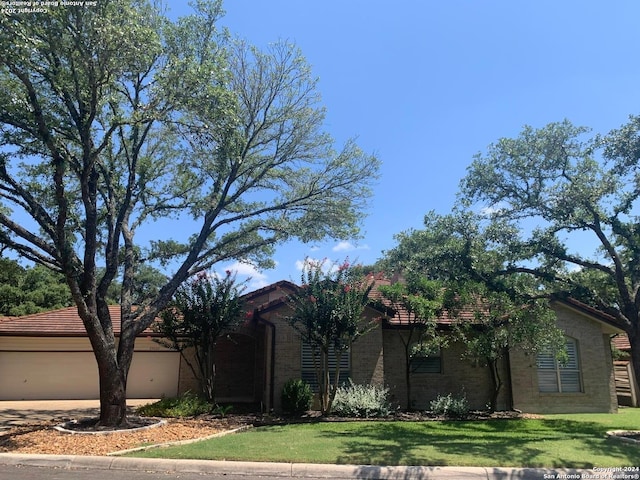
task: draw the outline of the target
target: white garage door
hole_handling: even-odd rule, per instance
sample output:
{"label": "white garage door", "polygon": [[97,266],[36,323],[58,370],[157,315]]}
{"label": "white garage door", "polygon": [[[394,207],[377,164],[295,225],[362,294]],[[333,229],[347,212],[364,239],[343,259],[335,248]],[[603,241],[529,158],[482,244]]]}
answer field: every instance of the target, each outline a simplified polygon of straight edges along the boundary
{"label": "white garage door", "polygon": [[[95,359],[92,352],[36,352],[22,351],[4,352],[0,351],[0,400],[61,399],[99,399],[98,373]],[[159,398],[164,395],[169,397],[177,395],[179,360],[179,354],[175,352],[135,352],[129,375],[127,398]]]}

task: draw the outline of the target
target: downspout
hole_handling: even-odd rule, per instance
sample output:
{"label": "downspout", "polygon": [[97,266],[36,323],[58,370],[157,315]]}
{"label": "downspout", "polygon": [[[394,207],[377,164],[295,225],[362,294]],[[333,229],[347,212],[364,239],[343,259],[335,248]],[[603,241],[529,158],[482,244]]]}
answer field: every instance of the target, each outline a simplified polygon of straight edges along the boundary
{"label": "downspout", "polygon": [[508,391],[507,405],[506,406],[508,410],[513,411],[514,409],[513,381],[512,380],[512,371],[510,357],[510,350],[507,346],[506,351],[505,358],[507,370],[507,374],[508,382],[509,386]]}
{"label": "downspout", "polygon": [[270,371],[269,373],[270,379],[265,379],[269,381],[268,404],[268,410],[272,410],[274,407],[274,392],[275,388],[274,384],[275,372],[275,357],[276,335],[276,328],[275,324],[263,318],[259,315],[257,311],[254,311],[254,315],[257,321],[263,322],[270,327],[272,333],[271,340],[271,350]]}

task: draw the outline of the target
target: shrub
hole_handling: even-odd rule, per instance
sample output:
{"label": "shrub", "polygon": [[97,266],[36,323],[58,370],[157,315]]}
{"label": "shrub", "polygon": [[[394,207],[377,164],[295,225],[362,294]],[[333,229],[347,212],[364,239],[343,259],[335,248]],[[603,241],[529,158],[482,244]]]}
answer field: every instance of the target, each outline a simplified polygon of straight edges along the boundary
{"label": "shrub", "polygon": [[388,398],[389,390],[375,385],[358,385],[349,380],[349,385],[338,388],[335,397],[332,408],[332,412],[338,416],[370,418],[371,417],[383,417],[389,415],[391,411],[391,406]]}
{"label": "shrub", "polygon": [[308,383],[300,379],[291,379],[284,384],[281,396],[283,412],[295,415],[301,415],[310,409],[313,396],[313,393]]}
{"label": "shrub", "polygon": [[191,417],[206,413],[210,413],[216,407],[200,396],[191,392],[187,392],[180,396],[173,398],[163,398],[157,402],[150,404],[141,406],[137,409],[137,413],[145,416],[168,417]]}
{"label": "shrub", "polygon": [[470,409],[466,396],[463,394],[458,397],[455,397],[450,393],[445,396],[440,395],[434,400],[430,402],[430,407],[432,412],[439,415],[443,415],[451,417],[463,417],[467,415]]}

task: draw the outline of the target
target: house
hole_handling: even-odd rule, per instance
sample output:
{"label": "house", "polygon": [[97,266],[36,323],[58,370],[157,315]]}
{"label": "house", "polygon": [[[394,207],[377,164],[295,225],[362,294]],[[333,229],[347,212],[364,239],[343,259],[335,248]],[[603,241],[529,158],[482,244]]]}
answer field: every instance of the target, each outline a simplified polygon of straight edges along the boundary
{"label": "house", "polygon": [[[513,348],[499,367],[504,384],[498,402],[499,409],[514,408],[531,413],[564,412],[614,412],[617,406],[610,342],[611,337],[622,332],[613,319],[583,304],[569,299],[554,301],[551,306],[557,314],[559,327],[566,333],[570,362],[560,366],[553,356],[533,356]],[[241,328],[219,341],[217,345],[217,393],[219,401],[253,403],[267,411],[280,408],[280,394],[285,383],[294,378],[313,379],[314,373],[308,350],[285,318],[288,312],[286,297],[299,287],[289,282],[281,281],[244,295],[247,311],[246,320]],[[89,372],[91,353],[79,318],[73,328],[69,319],[61,323],[59,317],[71,317],[72,308],[64,314],[60,311],[0,321],[0,398],[97,398],[97,373]],[[407,404],[402,336],[407,334],[399,315],[392,316],[373,307],[366,307],[366,320],[378,320],[377,327],[356,341],[343,359],[342,371],[356,383],[389,387],[393,401],[401,405]],[[462,359],[464,345],[451,341],[448,346],[417,365],[412,374],[412,405],[423,410],[439,395],[464,393],[473,409],[483,409],[491,397],[492,384],[489,369]],[[154,397],[196,390],[198,386],[186,363],[177,354],[153,342],[153,332],[138,338],[128,388],[129,397]],[[69,382],[67,375],[89,384],[81,391],[56,388],[56,382]],[[438,325],[445,331],[450,327],[451,319],[441,318]],[[39,374],[39,368],[45,368],[48,373]],[[25,385],[41,382],[39,387]],[[84,371],[74,371],[78,364]]]}

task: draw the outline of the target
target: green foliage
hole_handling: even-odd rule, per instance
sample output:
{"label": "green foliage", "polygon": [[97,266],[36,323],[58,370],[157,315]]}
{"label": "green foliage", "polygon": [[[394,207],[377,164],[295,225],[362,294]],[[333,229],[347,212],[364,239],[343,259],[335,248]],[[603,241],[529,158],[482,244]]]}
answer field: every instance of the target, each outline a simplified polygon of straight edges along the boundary
{"label": "green foliage", "polygon": [[470,407],[465,395],[463,394],[456,397],[450,393],[444,396],[440,395],[434,400],[430,402],[430,409],[432,413],[439,415],[443,415],[448,417],[461,418],[465,417],[469,413]]}
{"label": "green foliage", "polygon": [[191,392],[187,392],[179,397],[171,398],[163,398],[156,402],[138,407],[136,411],[140,415],[156,417],[179,418],[192,417],[203,414],[211,413],[214,409],[214,405],[206,400],[202,397]]}
{"label": "green foliage", "polygon": [[23,267],[16,261],[0,257],[0,315],[15,316],[24,315],[71,306],[73,303],[69,289],[63,276],[39,265],[31,267]]}
{"label": "green foliage", "polygon": [[[162,3],[149,0],[105,0],[90,8],[55,8],[48,14],[9,14],[0,16],[0,195],[0,245],[24,258],[63,273],[92,340],[101,374],[108,371],[111,378],[100,381],[102,399],[111,398],[112,406],[102,409],[105,425],[125,421],[127,372],[132,360],[135,337],[151,325],[184,281],[216,264],[234,259],[270,267],[275,246],[293,238],[306,241],[357,236],[363,211],[380,163],[350,140],[340,147],[324,132],[325,114],[311,69],[296,46],[278,41],[263,51],[235,39],[218,24],[223,13],[220,0],[196,1],[193,14],[176,19],[167,17]],[[172,275],[157,288],[139,288],[141,266],[171,267]],[[106,306],[115,296],[123,311],[120,340],[116,342]],[[162,223],[152,233],[145,227],[156,221]],[[119,295],[109,289],[119,282]]]}
{"label": "green foliage", "polygon": [[[364,318],[365,306],[369,304],[369,294],[373,286],[373,282],[359,275],[357,271],[352,270],[347,260],[340,265],[328,265],[324,262],[316,262],[306,259],[301,279],[302,286],[287,299],[292,312],[287,318],[288,322],[299,334],[301,339],[310,345],[314,354],[314,362],[320,393],[320,406],[323,414],[330,412],[332,403],[339,381],[339,358],[350,348],[351,344],[374,327],[375,323]],[[334,376],[334,382],[330,381],[329,363],[328,358],[332,348],[336,357]]]}
{"label": "green foliage", "polygon": [[403,322],[405,328],[396,330],[404,347],[406,398],[406,407],[409,411],[412,406],[412,378],[410,368],[412,358],[419,355],[426,356],[446,345],[446,337],[437,332],[437,319],[445,310],[449,302],[448,291],[442,281],[429,279],[425,276],[409,271],[407,277],[404,281],[388,285],[382,285],[378,287],[384,301],[396,312],[402,312],[402,318],[397,322]]}
{"label": "green foliage", "polygon": [[281,398],[283,411],[290,414],[299,416],[307,412],[311,407],[313,397],[313,393],[308,383],[300,379],[289,379],[282,388]]}
{"label": "green foliage", "polygon": [[[486,153],[476,155],[461,186],[461,204],[466,207],[479,204],[488,213],[485,220],[493,224],[499,222],[517,234],[510,239],[499,239],[498,245],[509,255],[509,262],[494,270],[502,277],[523,273],[536,278],[545,294],[555,292],[576,297],[614,317],[627,332],[632,345],[632,358],[636,375],[640,375],[640,296],[640,244],[638,208],[640,204],[638,180],[640,173],[640,116],[631,116],[625,125],[604,135],[589,136],[589,130],[566,121],[549,124],[538,129],[528,126],[515,138],[503,138],[488,147]],[[587,252],[582,246],[591,242],[598,248]]]}
{"label": "green foliage", "polygon": [[527,268],[510,270],[520,251],[518,244],[519,230],[500,219],[490,221],[481,215],[458,209],[447,216],[431,212],[425,216],[425,229],[411,231],[397,236],[398,245],[386,255],[385,264],[387,268],[406,271],[409,276],[420,275],[441,281],[444,300],[443,304],[454,323],[455,332],[467,347],[464,356],[489,368],[494,389],[489,403],[495,409],[503,383],[498,366],[509,348],[518,347],[532,353],[545,349],[561,351],[564,343],[562,333],[555,324],[555,313],[550,309],[549,298],[556,286],[549,287],[539,276],[531,274]]}
{"label": "green foliage", "polygon": [[349,385],[338,387],[331,411],[338,416],[362,418],[383,417],[388,416],[392,410],[389,400],[389,389],[374,385],[358,385],[353,383],[350,378]]}
{"label": "green foliage", "polygon": [[[155,329],[163,335],[163,339],[156,341],[180,352],[185,361],[199,380],[207,401],[215,404],[215,342],[224,334],[232,331],[238,327],[244,319],[243,315],[244,303],[241,295],[246,287],[246,282],[238,284],[234,275],[228,270],[225,277],[209,276],[203,273],[188,281],[178,289],[173,300],[161,315],[161,321],[155,325]],[[196,361],[195,366],[185,352],[192,348]]]}

